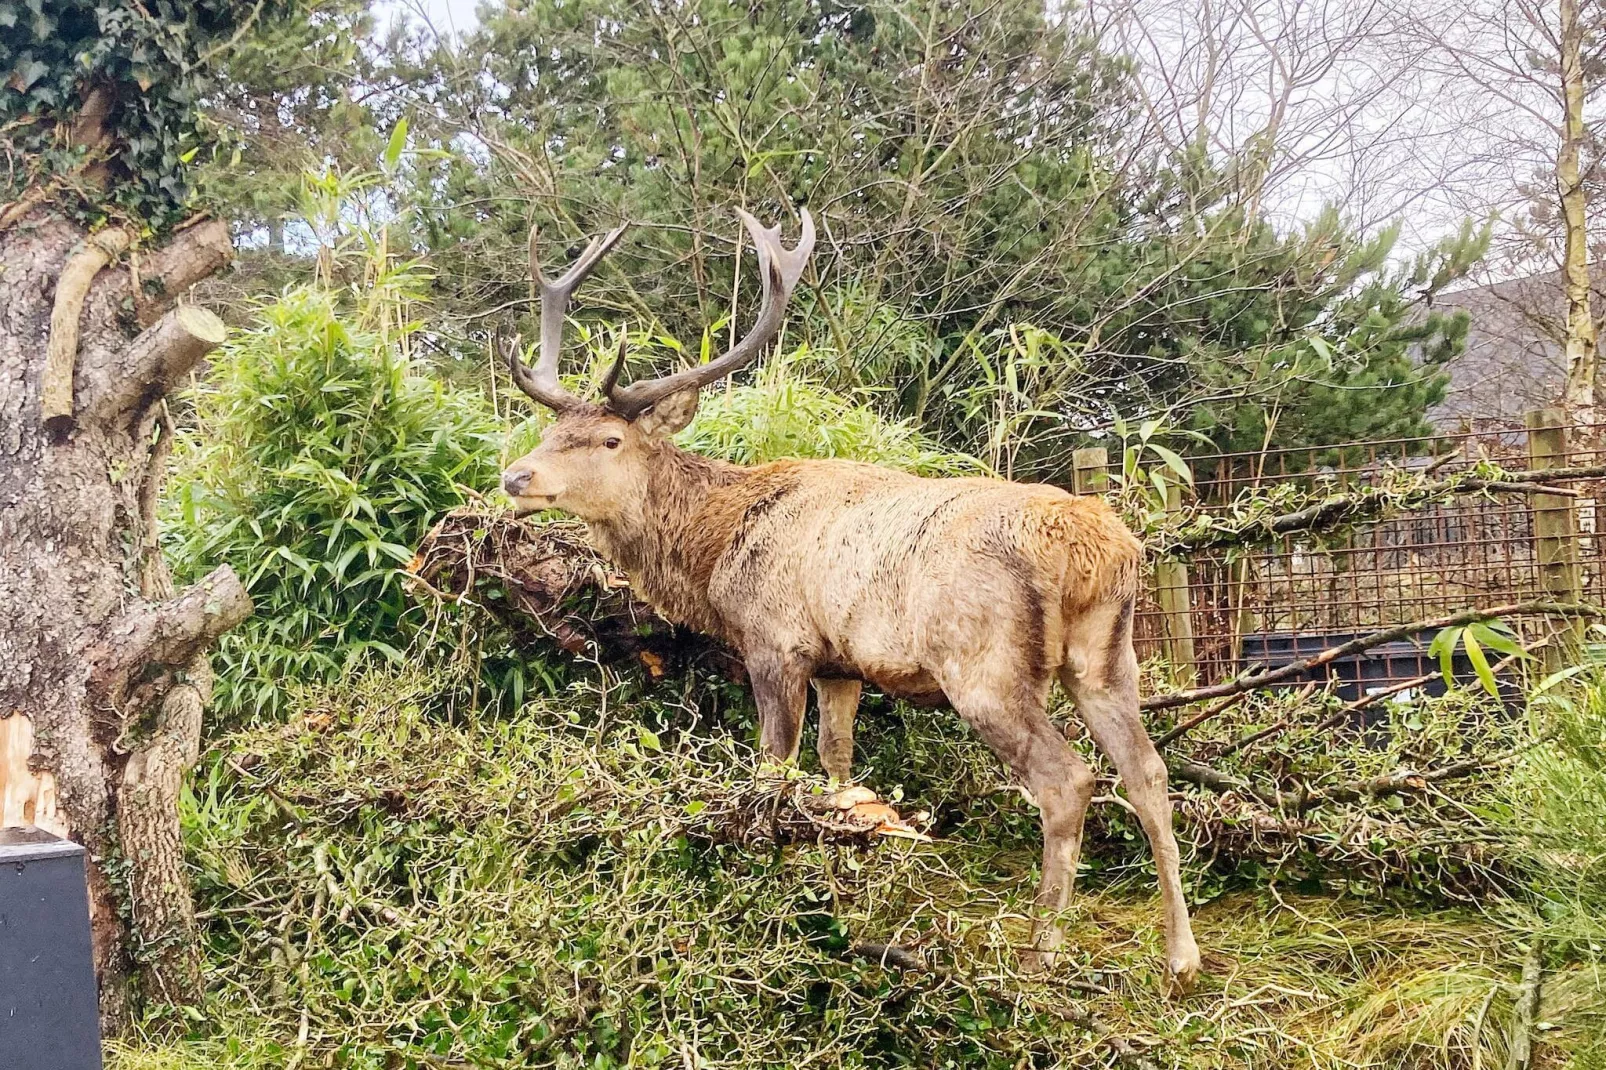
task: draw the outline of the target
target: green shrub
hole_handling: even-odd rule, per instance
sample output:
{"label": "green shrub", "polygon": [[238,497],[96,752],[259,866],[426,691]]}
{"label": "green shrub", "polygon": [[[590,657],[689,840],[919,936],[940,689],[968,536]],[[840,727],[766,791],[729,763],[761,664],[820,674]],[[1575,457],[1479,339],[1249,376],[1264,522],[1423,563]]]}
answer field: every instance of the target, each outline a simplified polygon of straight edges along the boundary
{"label": "green shrub", "polygon": [[347,659],[368,649],[396,658],[424,611],[404,591],[401,571],[435,517],[465,500],[465,489],[494,483],[499,427],[478,393],[452,392],[412,368],[404,350],[412,325],[395,323],[408,277],[403,273],[377,284],[359,308],[343,308],[335,293],[317,286],[294,289],[260,311],[256,324],[222,349],[209,380],[194,392],[196,431],[184,438],[170,489],[169,546],[176,572],[188,580],[224,562],[240,574],[256,606],[251,619],[224,639],[219,650],[218,698],[222,709],[278,713],[285,679],[333,679]]}
{"label": "green shrub", "polygon": [[[704,391],[695,419],[677,438],[677,443],[694,452],[742,464],[758,464],[786,458],[836,458],[878,464],[931,476],[986,475],[987,467],[974,457],[949,451],[921,432],[914,421],[888,419],[874,404],[874,393],[866,388],[843,393],[825,386],[834,356],[803,348],[770,358],[745,382],[729,381]],[[542,409],[510,435],[509,453],[516,455],[534,447],[551,416]],[[572,388],[587,395],[593,394],[602,362],[612,360],[611,346],[599,345],[592,372],[570,381]],[[632,350],[681,347],[649,334],[632,335]]]}
{"label": "green shrub", "polygon": [[784,359],[774,359],[761,368],[751,383],[712,390],[702,401],[695,419],[677,440],[689,450],[747,465],[783,458],[837,458],[869,462],[932,476],[983,475],[986,467],[971,457],[947,451],[923,434],[914,422],[889,420],[869,403],[869,397],[832,392],[807,373],[808,351],[801,350]]}

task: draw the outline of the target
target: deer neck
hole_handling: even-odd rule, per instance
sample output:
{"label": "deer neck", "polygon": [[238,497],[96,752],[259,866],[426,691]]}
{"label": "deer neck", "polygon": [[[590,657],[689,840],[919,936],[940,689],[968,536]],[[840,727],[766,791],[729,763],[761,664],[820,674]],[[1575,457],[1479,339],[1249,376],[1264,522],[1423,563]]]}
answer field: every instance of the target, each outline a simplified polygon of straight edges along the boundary
{"label": "deer neck", "polygon": [[599,552],[628,575],[636,592],[671,620],[704,632],[719,633],[719,620],[708,600],[708,578],[715,561],[726,546],[704,520],[710,496],[742,480],[748,468],[698,455],[665,442],[659,446],[649,466],[645,493],[618,517],[589,525]]}

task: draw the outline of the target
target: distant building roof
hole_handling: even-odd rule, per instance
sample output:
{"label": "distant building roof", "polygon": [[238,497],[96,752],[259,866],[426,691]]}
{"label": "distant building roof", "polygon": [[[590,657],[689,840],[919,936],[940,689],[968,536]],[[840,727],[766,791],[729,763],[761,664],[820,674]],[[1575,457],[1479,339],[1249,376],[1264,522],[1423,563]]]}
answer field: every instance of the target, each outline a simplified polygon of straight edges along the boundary
{"label": "distant building roof", "polygon": [[1465,309],[1471,320],[1465,351],[1448,364],[1452,379],[1446,399],[1428,414],[1437,425],[1450,428],[1468,420],[1496,420],[1520,423],[1525,412],[1560,401],[1566,370],[1561,342],[1566,306],[1558,270],[1530,276],[1441,294],[1434,300],[1436,309]]}

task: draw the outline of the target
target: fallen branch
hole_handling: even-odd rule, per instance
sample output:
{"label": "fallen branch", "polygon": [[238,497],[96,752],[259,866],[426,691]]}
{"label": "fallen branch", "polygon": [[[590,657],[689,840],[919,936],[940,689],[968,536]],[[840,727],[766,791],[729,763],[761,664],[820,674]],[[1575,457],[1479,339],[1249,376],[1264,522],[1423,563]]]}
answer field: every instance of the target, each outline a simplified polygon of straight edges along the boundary
{"label": "fallen branch", "polygon": [[1498,758],[1484,759],[1480,758],[1468,759],[1425,772],[1402,770],[1310,792],[1301,799],[1298,809],[1303,812],[1324,804],[1349,802],[1398,795],[1424,792],[1433,784],[1464,777],[1502,765],[1512,759],[1507,755]]}
{"label": "fallen branch", "polygon": [[1206,788],[1221,794],[1235,792],[1257,797],[1246,781],[1193,761],[1185,760],[1171,760],[1166,763],[1171,777]]}
{"label": "fallen branch", "polygon": [[1595,604],[1535,600],[1461,612],[1382,629],[1276,668],[1247,674],[1219,684],[1153,696],[1142,700],[1144,710],[1164,709],[1229,696],[1293,681],[1307,671],[1325,666],[1341,658],[1367,650],[1385,643],[1447,628],[1510,617],[1533,616],[1586,617],[1606,617],[1606,608]]}
{"label": "fallen branch", "polygon": [[[868,846],[885,837],[927,841],[928,837],[867,788],[855,786],[831,793],[820,790],[818,783],[805,780],[762,777],[719,798],[703,800],[706,805],[683,827],[687,835],[716,842],[733,843],[747,847],[801,843]],[[924,815],[916,815],[916,824],[924,820]]]}
{"label": "fallen branch", "polygon": [[851,957],[863,959],[884,967],[895,967],[901,970],[926,970],[926,963],[916,950],[897,945],[871,942],[859,942],[852,945],[848,952]]}
{"label": "fallen branch", "polygon": [[1578,491],[1554,484],[1606,477],[1606,465],[1521,470],[1488,476],[1460,473],[1438,480],[1397,481],[1365,487],[1345,494],[1332,494],[1299,509],[1271,516],[1256,516],[1225,522],[1203,509],[1183,515],[1179,522],[1149,535],[1150,552],[1172,557],[1207,550],[1247,546],[1293,534],[1316,534],[1347,524],[1372,520],[1388,512],[1419,510],[1463,494],[1486,493],[1544,494],[1577,497]]}
{"label": "fallen branch", "polygon": [[595,553],[578,523],[545,523],[515,518],[510,513],[467,507],[447,514],[425,538],[408,568],[409,582],[417,591],[440,601],[476,604],[521,639],[550,641],[572,655],[613,663],[633,663],[655,679],[681,672],[693,665],[709,665],[729,679],[745,681],[741,660],[713,639],[673,626],[633,595],[625,576]]}

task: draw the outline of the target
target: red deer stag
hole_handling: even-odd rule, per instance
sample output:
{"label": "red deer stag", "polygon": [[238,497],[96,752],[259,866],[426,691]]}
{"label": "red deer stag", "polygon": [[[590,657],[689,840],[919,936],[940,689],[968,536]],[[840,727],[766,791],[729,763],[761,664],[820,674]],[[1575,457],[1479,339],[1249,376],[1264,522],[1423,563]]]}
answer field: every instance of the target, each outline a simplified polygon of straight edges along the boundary
{"label": "red deer stag", "polygon": [[788,252],[778,233],[739,213],[758,253],[763,292],[756,324],[729,351],[704,364],[657,379],[620,385],[624,351],[606,374],[602,405],[583,400],[559,385],[558,368],[564,318],[571,294],[624,233],[622,227],[592,242],[565,276],[549,282],[540,271],[535,230],[530,235],[533,286],[540,296],[541,348],[533,370],[522,362],[516,342],[505,351],[516,383],[558,416],[537,448],[505,469],[503,485],[521,513],[555,507],[583,518],[600,552],[628,574],[636,591],[670,619],[725,639],[744,658],[760,715],[762,746],[781,760],[796,758],[809,681],[819,694],[821,764],[835,778],[849,778],[853,722],[863,680],[896,695],[948,702],[1024,784],[1040,807],[1045,847],[1028,967],[1049,965],[1064,937],[1054,916],[1066,906],[1095,778],[1045,713],[1051,682],[1058,676],[1095,740],[1118,769],[1152,847],[1162,893],[1169,974],[1186,989],[1201,964],[1181,885],[1165,766],[1140,721],[1131,615],[1140,580],[1140,545],[1104,501],[1051,488],[981,478],[929,479],[855,462],[795,459],[745,468],[683,451],[670,441],[693,417],[700,388],[742,369],[774,337],[813,245],[815,228],[805,210],[799,244]]}

